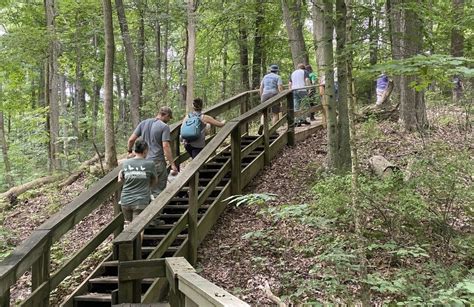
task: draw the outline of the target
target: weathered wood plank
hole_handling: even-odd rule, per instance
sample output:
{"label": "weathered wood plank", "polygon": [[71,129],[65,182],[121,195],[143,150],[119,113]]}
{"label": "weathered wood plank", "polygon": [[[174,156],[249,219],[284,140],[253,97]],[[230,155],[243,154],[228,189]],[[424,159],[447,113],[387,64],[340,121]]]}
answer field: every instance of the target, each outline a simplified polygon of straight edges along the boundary
{"label": "weathered wood plank", "polygon": [[216,174],[212,179],[206,186],[204,190],[199,193],[199,206],[201,206],[206,200],[220,182],[225,175],[231,170],[231,162],[227,161]]}
{"label": "weathered wood plank", "polygon": [[188,183],[190,179],[209,158],[213,153],[228,136],[237,124],[232,122],[230,122],[225,125],[196,158],[187,165],[186,170],[179,174],[177,180],[174,180],[160,195],[160,197],[151,202],[138,218],[134,219],[124,231],[114,240],[114,244],[118,244],[121,242],[127,242],[137,237],[145,227],[163,208],[171,199],[180,190]]}
{"label": "weathered wood plank", "polygon": [[175,240],[178,235],[187,227],[188,217],[188,211],[185,212],[175,225],[166,235],[160,242],[153,252],[148,255],[147,259],[154,259],[162,257],[163,255]]}
{"label": "weathered wood plank", "polygon": [[236,195],[241,193],[241,171],[242,167],[241,162],[241,129],[239,125],[232,131],[231,142],[231,152],[232,154],[231,159],[232,169],[231,178],[232,194]]}
{"label": "weathered wood plank", "polygon": [[189,298],[199,306],[230,306],[234,307],[243,306],[249,307],[249,305],[231,294],[195,273],[178,273],[179,287],[179,291],[183,292],[185,296]]}
{"label": "weathered wood plank", "polygon": [[270,164],[269,145],[269,129],[268,127],[269,123],[268,112],[265,111],[263,116],[264,120],[263,127],[264,127],[263,132],[264,154],[264,165],[268,165]]}
{"label": "weathered wood plank", "polygon": [[[119,280],[118,303],[137,303],[141,301],[140,293],[141,293],[140,285],[140,281],[125,281]],[[130,261],[136,260],[137,249],[136,238],[134,241],[122,243],[119,246],[119,262]]]}
{"label": "weathered wood plank", "polygon": [[121,226],[123,223],[123,213],[117,216],[98,233],[95,236],[92,240],[91,240],[72,256],[70,260],[62,265],[56,270],[51,278],[51,285],[52,289],[56,288],[65,278],[73,272],[75,268],[83,262],[94,250],[114,232],[114,230]]}
{"label": "weathered wood plank", "polygon": [[288,141],[287,138],[287,133],[280,135],[270,146],[270,159],[272,159],[286,146]]}
{"label": "weathered wood plank", "polygon": [[151,278],[166,277],[165,259],[148,259],[146,260],[140,260],[121,262],[120,261],[118,269],[119,273],[119,281],[126,281],[139,280],[145,278]]}
{"label": "weathered wood plank", "polygon": [[294,110],[293,93],[291,92],[286,96],[287,100],[287,121],[288,125],[287,132],[288,145],[290,146],[294,146],[295,144],[295,119]]}
{"label": "weathered wood plank", "polygon": [[243,149],[242,150],[241,158],[243,158],[247,156],[250,153],[255,150],[255,148],[259,147],[259,146],[263,145],[263,135],[258,137],[252,142]]}
{"label": "weathered wood plank", "polygon": [[82,193],[60,211],[37,228],[39,230],[50,230],[52,233],[52,243],[56,242],[61,236],[71,229],[85,217],[112,195],[116,191],[119,189],[120,185],[117,181],[117,177],[121,166],[119,166],[113,170],[88,189]]}
{"label": "weathered wood plank", "polygon": [[[246,166],[242,172],[242,187],[244,187],[257,175],[260,170],[264,168],[264,154],[262,151],[250,164]],[[231,194],[235,195],[237,194],[233,193]]]}
{"label": "weathered wood plank", "polygon": [[279,128],[284,125],[287,121],[287,117],[285,116],[284,116],[278,120],[278,122],[269,129],[269,135],[273,135],[277,130]]}
{"label": "weathered wood plank", "polygon": [[26,271],[30,269],[34,262],[38,260],[44,253],[49,244],[49,231],[45,230],[34,230],[31,235],[6,258],[0,263],[0,293],[6,293],[9,289],[11,285],[15,284],[16,280],[22,276]]}
{"label": "weathered wood plank", "polygon": [[188,194],[189,198],[188,221],[188,229],[189,249],[188,253],[189,257],[189,262],[193,265],[196,263],[197,259],[198,235],[197,231],[198,213],[198,209],[199,205],[198,200],[198,191],[199,173],[197,172],[192,178],[189,183],[189,190]]}

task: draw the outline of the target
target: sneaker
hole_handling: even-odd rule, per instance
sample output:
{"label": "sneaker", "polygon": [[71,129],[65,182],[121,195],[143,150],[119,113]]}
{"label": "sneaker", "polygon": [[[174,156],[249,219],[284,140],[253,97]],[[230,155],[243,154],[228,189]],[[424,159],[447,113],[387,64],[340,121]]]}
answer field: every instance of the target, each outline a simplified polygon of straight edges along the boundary
{"label": "sneaker", "polygon": [[296,127],[300,127],[302,125],[299,121],[297,124],[296,122]]}
{"label": "sneaker", "polygon": [[262,135],[264,127],[262,126],[264,125],[260,125],[258,129],[258,134],[261,135]]}
{"label": "sneaker", "polygon": [[311,125],[311,123],[306,120],[305,119],[302,123],[302,124],[307,125]]}

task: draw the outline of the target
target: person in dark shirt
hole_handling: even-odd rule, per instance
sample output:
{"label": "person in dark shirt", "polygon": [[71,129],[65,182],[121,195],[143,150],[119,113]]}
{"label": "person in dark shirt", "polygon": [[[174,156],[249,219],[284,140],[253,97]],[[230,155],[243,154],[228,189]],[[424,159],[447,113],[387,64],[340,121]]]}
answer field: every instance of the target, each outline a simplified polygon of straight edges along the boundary
{"label": "person in dark shirt", "polygon": [[119,172],[118,181],[123,183],[120,202],[126,226],[129,223],[144,210],[151,200],[151,186],[157,181],[157,174],[153,160],[147,160],[146,156],[148,152],[148,144],[142,139],[140,138],[135,141],[134,147],[134,151],[135,156],[126,160],[123,162],[121,171]]}

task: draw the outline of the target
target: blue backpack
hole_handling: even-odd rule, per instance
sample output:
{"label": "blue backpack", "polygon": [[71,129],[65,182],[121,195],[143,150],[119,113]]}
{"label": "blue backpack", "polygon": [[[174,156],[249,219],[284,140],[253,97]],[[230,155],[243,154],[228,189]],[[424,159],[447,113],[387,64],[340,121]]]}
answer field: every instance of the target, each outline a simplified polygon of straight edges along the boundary
{"label": "blue backpack", "polygon": [[181,126],[181,136],[184,140],[189,141],[194,141],[198,139],[200,137],[202,128],[201,113],[193,112],[188,114],[188,117],[185,121]]}

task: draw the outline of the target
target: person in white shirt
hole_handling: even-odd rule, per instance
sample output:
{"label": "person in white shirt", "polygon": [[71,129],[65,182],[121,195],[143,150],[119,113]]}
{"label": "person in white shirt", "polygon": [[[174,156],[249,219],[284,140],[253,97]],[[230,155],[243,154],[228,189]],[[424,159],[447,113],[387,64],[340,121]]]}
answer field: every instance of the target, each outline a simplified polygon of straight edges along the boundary
{"label": "person in white shirt", "polygon": [[[305,70],[305,64],[301,63],[297,65],[297,68],[291,75],[289,84],[289,88],[293,90],[293,94],[294,108],[295,112],[300,111],[301,107],[302,100],[307,96],[307,90],[303,88],[310,85],[309,74],[307,70]],[[295,120],[296,126],[300,126],[303,124],[307,125],[311,124],[307,121],[305,116],[298,116]]]}

